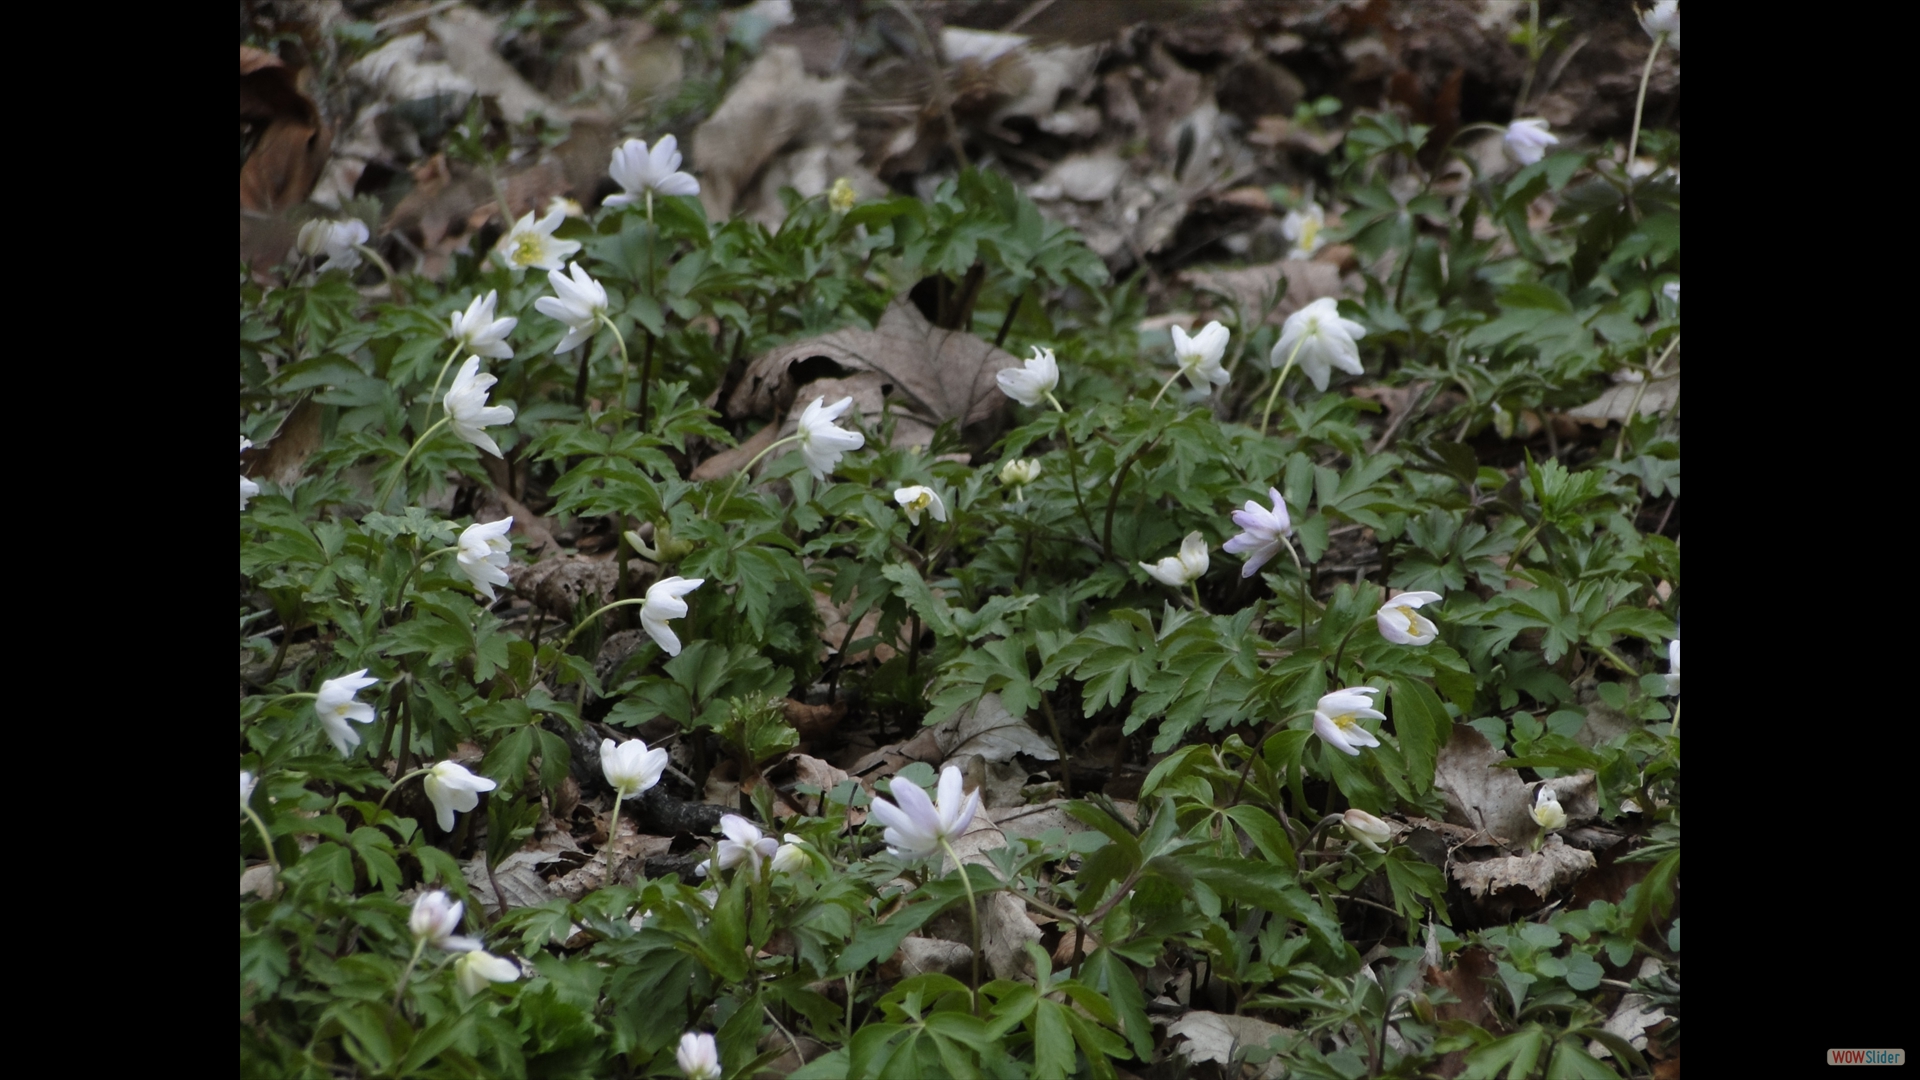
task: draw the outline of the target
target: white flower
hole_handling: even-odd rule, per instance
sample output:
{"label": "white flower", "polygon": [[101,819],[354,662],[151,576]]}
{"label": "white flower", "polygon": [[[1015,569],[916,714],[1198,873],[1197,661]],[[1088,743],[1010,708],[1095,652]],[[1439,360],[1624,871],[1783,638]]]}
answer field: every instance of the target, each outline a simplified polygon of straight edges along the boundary
{"label": "white flower", "polygon": [[1035,346],[1031,357],[1024,361],[1022,368],[1006,368],[996,372],[996,382],[1005,395],[1027,406],[1036,406],[1054,390],[1058,382],[1058,368],[1053,351]]}
{"label": "white flower", "polygon": [[1360,747],[1376,747],[1381,745],[1377,738],[1357,722],[1360,718],[1385,719],[1385,715],[1371,708],[1373,702],[1367,695],[1380,693],[1376,687],[1356,687],[1335,691],[1321,697],[1317,702],[1313,724],[1314,731],[1326,742],[1345,753],[1357,757]]}
{"label": "white flower", "polygon": [[1666,691],[1668,696],[1680,695],[1680,641],[1676,638],[1670,644],[1669,650],[1670,672],[1665,675]]}
{"label": "white flower", "polygon": [[745,865],[749,880],[758,881],[761,877],[763,863],[777,854],[778,842],[764,834],[748,820],[738,815],[728,814],[721,818],[720,827],[726,838],[718,843],[717,865],[723,870]]}
{"label": "white flower", "polygon": [[1362,810],[1350,809],[1343,814],[1342,821],[1350,836],[1371,850],[1377,852],[1383,850],[1379,845],[1391,840],[1394,831],[1388,823]]}
{"label": "white flower", "polygon": [[456,312],[451,317],[448,338],[458,343],[460,350],[495,359],[512,359],[513,350],[506,342],[507,335],[517,326],[517,317],[494,319],[498,297],[497,290],[491,290],[484,298],[476,295],[464,312]]}
{"label": "white flower", "polygon": [[252,773],[246,770],[240,770],[240,805],[243,812],[248,808],[251,796],[258,781]]}
{"label": "white flower", "polygon": [[1390,642],[1403,645],[1426,645],[1436,638],[1438,630],[1434,623],[1418,613],[1417,609],[1427,604],[1441,602],[1442,595],[1429,591],[1402,592],[1387,601],[1376,614],[1376,623],[1380,634]]}
{"label": "white flower", "polygon": [[947,522],[947,512],[943,501],[937,492],[928,486],[915,485],[895,490],[894,498],[908,516],[911,524],[918,525],[922,513],[930,510],[935,522]]}
{"label": "white flower", "polygon": [[1231,512],[1232,519],[1243,531],[1223,543],[1223,551],[1236,554],[1245,553],[1250,555],[1242,571],[1243,578],[1250,578],[1268,561],[1277,555],[1292,532],[1288,511],[1278,489],[1269,487],[1274,509],[1268,510],[1252,500],[1245,502],[1243,510]]}
{"label": "white flower", "polygon": [[328,736],[340,753],[347,756],[361,741],[359,734],[350,726],[349,721],[364,724],[373,722],[376,718],[373,706],[353,700],[359,690],[377,683],[377,679],[366,677],[366,668],[358,671],[323,682],[316,696],[315,706],[316,712]]}
{"label": "white flower", "polygon": [[571,278],[557,270],[550,271],[548,277],[557,296],[539,298],[534,302],[538,311],[564,323],[569,327],[569,332],[555,347],[554,354],[565,353],[577,347],[590,338],[609,308],[609,299],[605,289],[576,263],[569,265]]}
{"label": "white flower", "polygon": [[828,194],[829,205],[836,212],[843,213],[851,209],[857,201],[857,194],[849,179],[845,176],[836,179]]}
{"label": "white flower", "polygon": [[452,900],[445,891],[437,890],[422,894],[415,900],[409,919],[409,927],[415,938],[433,946],[450,951],[469,952],[480,949],[481,944],[477,939],[456,935],[462,923],[463,903]]}
{"label": "white flower", "polygon": [[258,495],[260,491],[258,484],[242,475],[239,479],[240,485],[240,510],[244,512],[250,498]]}
{"label": "white flower", "polygon": [[1207,571],[1209,564],[1207,545],[1201,533],[1195,530],[1184,539],[1179,555],[1162,558],[1157,564],[1138,563],[1142,569],[1155,579],[1175,588],[1182,588],[1201,577]]}
{"label": "white flower", "polygon": [[665,749],[649,749],[643,740],[630,740],[617,745],[610,739],[604,739],[601,748],[603,774],[622,798],[630,798],[646,791],[658,784],[668,764],[669,756]]}
{"label": "white flower", "polygon": [[361,257],[355,246],[367,243],[370,235],[367,225],[356,219],[341,221],[314,219],[301,227],[295,244],[300,253],[310,257],[324,254],[326,258],[317,269],[323,271],[337,266],[344,270],[353,270],[360,265]]}
{"label": "white flower", "polygon": [[489,601],[496,600],[494,586],[510,584],[505,569],[510,560],[511,542],[506,538],[514,519],[510,516],[499,521],[484,524],[476,522],[459,535],[457,561],[460,569],[477,591]]}
{"label": "white flower", "polygon": [[1184,329],[1178,326],[1171,327],[1176,359],[1182,372],[1187,375],[1196,390],[1205,392],[1210,384],[1217,386],[1228,384],[1231,375],[1220,365],[1231,333],[1220,322],[1214,321],[1190,338]]}
{"label": "white flower", "polygon": [[1306,305],[1287,318],[1282,335],[1269,354],[1269,365],[1280,368],[1298,345],[1297,362],[1318,390],[1324,391],[1328,386],[1332,366],[1353,375],[1364,374],[1355,340],[1366,335],[1365,326],[1339,316],[1337,301],[1332,298],[1322,298]]}
{"label": "white flower", "polygon": [[640,620],[645,631],[669,656],[678,656],[681,650],[679,639],[667,624],[668,619],[684,617],[688,612],[688,606],[681,598],[704,584],[704,579],[686,579],[677,575],[656,581],[648,590],[640,612]]}
{"label": "white flower", "polygon": [[938,804],[930,800],[924,791],[910,781],[895,776],[891,788],[894,803],[880,797],[873,800],[870,814],[884,825],[883,839],[895,854],[914,859],[938,850],[943,840],[949,843],[963,835],[980,805],[981,796],[978,790],[963,797],[963,781],[958,769],[950,765],[943,769],[938,785]]}
{"label": "white flower", "polygon": [[617,207],[640,201],[648,190],[664,195],[697,195],[700,191],[698,180],[686,173],[677,171],[682,163],[675,136],[669,134],[660,138],[650,151],[646,142],[638,139],[630,139],[612,152],[608,174],[624,189],[623,193],[606,199],[604,205]]}
{"label": "white flower", "polygon": [[465,995],[470,996],[484,990],[489,983],[516,981],[521,973],[519,967],[513,961],[478,950],[466,953],[458,958],[453,965],[458,988]]}
{"label": "white flower", "polygon": [[488,390],[498,381],[494,375],[479,373],[480,357],[472,356],[465,361],[444,396],[443,402],[451,427],[460,438],[497,457],[503,456],[498,444],[481,429],[511,423],[516,413],[509,406],[491,406],[487,404]]}
{"label": "white flower", "polygon": [[711,1034],[690,1032],[682,1035],[676,1055],[677,1064],[689,1080],[720,1080],[723,1075],[714,1038]]}
{"label": "white flower", "polygon": [[495,781],[471,773],[463,766],[452,761],[444,761],[433,766],[424,779],[423,784],[426,794],[436,811],[436,819],[443,832],[451,832],[454,828],[456,812],[470,812],[477,806],[477,793],[494,790],[497,786]]}
{"label": "white flower", "polygon": [[1531,165],[1543,159],[1546,148],[1559,142],[1558,138],[1548,132],[1548,122],[1543,119],[1515,119],[1509,125],[1504,136],[1504,143],[1507,153],[1522,165]]}
{"label": "white flower", "polygon": [[804,848],[800,846],[803,838],[795,834],[789,833],[783,836],[784,842],[780,845],[770,861],[771,871],[775,873],[796,873],[808,865],[809,860]]}
{"label": "white flower", "polygon": [[501,238],[492,254],[502,266],[511,269],[539,268],[550,271],[560,269],[568,258],[583,246],[577,241],[555,239],[552,234],[566,218],[564,210],[555,210],[536,221],[531,210]]}
{"label": "white flower", "polygon": [[1323,235],[1326,223],[1324,211],[1317,203],[1307,202],[1303,208],[1290,211],[1282,221],[1282,234],[1294,244],[1286,257],[1291,260],[1308,259],[1327,243]]}
{"label": "white flower", "polygon": [[1558,801],[1556,791],[1544,784],[1536,790],[1535,803],[1529,812],[1538,825],[1550,831],[1567,825],[1568,817]]}
{"label": "white flower", "polygon": [[1640,23],[1650,36],[1656,37],[1661,33],[1667,34],[1670,43],[1677,52],[1680,48],[1680,15],[1678,0],[1659,0],[1653,8],[1640,14]]}
{"label": "white flower", "polygon": [[555,194],[550,200],[545,210],[550,214],[558,211],[568,217],[585,219],[586,215],[583,205],[576,200]]}
{"label": "white flower", "polygon": [[1680,300],[1681,284],[1677,279],[1663,285],[1661,290],[1663,295],[1673,303],[1678,304]]}
{"label": "white flower", "polygon": [[1038,460],[1017,458],[1005,461],[999,474],[1000,481],[1004,484],[1018,488],[1034,483],[1042,474],[1042,469]]}
{"label": "white flower", "polygon": [[849,432],[838,427],[833,423],[851,408],[853,400],[850,395],[830,406],[825,406],[823,396],[815,399],[803,412],[798,423],[802,454],[810,471],[816,480],[824,480],[836,465],[844,452],[861,449],[864,444],[864,436],[857,432]]}

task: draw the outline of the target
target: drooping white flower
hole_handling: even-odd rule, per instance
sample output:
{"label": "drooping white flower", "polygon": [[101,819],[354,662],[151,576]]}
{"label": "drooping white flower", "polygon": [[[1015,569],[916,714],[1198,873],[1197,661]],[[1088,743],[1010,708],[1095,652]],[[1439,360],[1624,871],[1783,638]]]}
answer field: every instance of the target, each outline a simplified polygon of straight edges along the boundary
{"label": "drooping white flower", "polygon": [[519,967],[511,960],[495,956],[484,951],[476,950],[463,954],[453,964],[458,989],[466,996],[471,996],[485,989],[489,983],[516,981],[521,973]]}
{"label": "drooping white flower", "polygon": [[443,400],[450,425],[460,438],[497,457],[504,457],[499,447],[483,428],[511,423],[516,412],[509,406],[491,406],[487,404],[488,391],[497,381],[495,376],[479,372],[480,357],[473,356],[468,358],[458,371]]}
{"label": "drooping white flower", "polygon": [[1442,595],[1429,591],[1402,592],[1389,599],[1376,614],[1377,627],[1382,636],[1395,644],[1420,646],[1432,642],[1438,634],[1438,627],[1424,616],[1418,613],[1417,609],[1427,604],[1441,602]]}
{"label": "drooping white flower", "polygon": [[844,452],[858,450],[864,446],[864,435],[840,429],[834,422],[848,411],[854,402],[850,395],[830,406],[825,406],[823,395],[807,406],[797,423],[801,452],[810,471],[816,480],[824,480],[837,464]]}
{"label": "drooping white flower", "polygon": [[1031,357],[1025,360],[1021,368],[1006,368],[996,372],[996,381],[1003,394],[1028,407],[1036,406],[1057,387],[1059,372],[1053,351],[1035,346]]}
{"label": "drooping white flower", "polygon": [[1568,816],[1558,801],[1557,794],[1552,788],[1542,784],[1536,791],[1535,801],[1530,811],[1531,815],[1538,825],[1549,831],[1561,828],[1567,824]]}
{"label": "drooping white flower", "polygon": [[325,260],[316,268],[321,271],[336,267],[350,271],[360,266],[361,258],[356,246],[365,244],[370,236],[367,224],[356,219],[340,221],[315,219],[302,226],[296,240],[296,246],[300,253],[309,257],[325,255]]}
{"label": "drooping white flower", "polygon": [[1378,845],[1389,842],[1394,834],[1388,823],[1362,810],[1356,808],[1347,810],[1342,816],[1342,822],[1351,837],[1372,851],[1378,852],[1383,849]]}
{"label": "drooping white flower", "polygon": [[688,606],[682,598],[702,585],[705,579],[686,579],[676,575],[655,582],[648,590],[640,612],[641,628],[670,656],[678,656],[682,648],[679,640],[667,623],[668,619],[684,617],[688,612]]}
{"label": "drooping white flower", "polygon": [[457,564],[477,591],[489,601],[496,600],[494,586],[510,584],[505,569],[510,562],[511,543],[507,536],[514,519],[510,516],[499,521],[488,523],[475,523],[463,530],[458,539]]}
{"label": "drooping white flower", "polygon": [[894,802],[879,797],[872,802],[871,815],[884,825],[883,839],[894,853],[909,858],[924,856],[939,849],[943,840],[950,843],[962,836],[980,806],[981,796],[978,790],[963,797],[963,782],[959,769],[950,765],[943,769],[938,784],[938,802],[931,801],[924,791],[910,781],[895,776],[891,790]]}
{"label": "drooping white flower", "polygon": [[552,234],[566,218],[565,210],[554,210],[537,220],[531,210],[515,223],[511,230],[501,238],[493,252],[495,260],[508,269],[536,268],[551,271],[560,269],[569,257],[581,249],[581,242],[556,239]]}
{"label": "drooping white flower", "polygon": [[1269,510],[1250,499],[1244,505],[1244,509],[1232,512],[1231,518],[1243,531],[1223,543],[1223,552],[1250,555],[1242,570],[1242,578],[1250,578],[1268,561],[1277,555],[1292,532],[1289,514],[1283,499],[1277,488],[1269,488],[1273,509]]}
{"label": "drooping white flower", "polygon": [[316,712],[329,738],[342,755],[348,755],[362,740],[349,722],[365,724],[375,721],[376,715],[372,705],[356,702],[353,697],[359,690],[377,683],[377,679],[365,676],[368,669],[364,669],[323,682],[316,696],[315,706]]}
{"label": "drooping white flower", "polygon": [[454,828],[456,812],[469,812],[477,807],[477,793],[494,790],[497,785],[493,780],[473,774],[463,766],[452,761],[444,761],[434,765],[424,778],[423,784],[426,794],[436,811],[436,819],[443,832],[451,832]]}
{"label": "drooping white flower", "polygon": [[243,812],[248,808],[251,796],[257,784],[257,779],[250,771],[240,770],[240,805]]}
{"label": "drooping white flower", "polygon": [[1641,25],[1651,37],[1656,37],[1661,33],[1667,34],[1668,41],[1677,52],[1680,48],[1680,14],[1678,0],[1660,0],[1649,10],[1640,14]]}
{"label": "drooping white flower", "polygon": [[697,179],[686,173],[678,171],[682,161],[674,135],[662,136],[650,151],[644,140],[630,139],[612,152],[608,175],[623,188],[623,193],[607,198],[604,205],[617,207],[640,201],[648,191],[664,195],[697,195],[701,191]]}
{"label": "drooping white flower", "polygon": [[1042,468],[1038,460],[1017,458],[1006,461],[1000,470],[999,479],[1004,484],[1018,488],[1034,483],[1042,474]]}
{"label": "drooping white flower", "polygon": [[450,318],[450,327],[447,338],[458,343],[459,350],[486,357],[498,359],[512,359],[513,350],[506,342],[507,335],[517,326],[517,317],[494,319],[498,297],[497,290],[492,290],[483,297],[476,295],[464,312],[455,312]]}
{"label": "drooping white flower", "polygon": [[788,833],[783,836],[783,842],[776,851],[769,864],[773,873],[795,873],[806,867],[810,861],[802,845],[802,838],[796,834]]}
{"label": "drooping white flower", "polygon": [[717,863],[722,870],[745,865],[748,879],[756,882],[762,877],[762,864],[777,854],[779,845],[777,841],[764,835],[761,830],[740,815],[726,814],[720,819],[720,828],[725,837],[717,844]]}
{"label": "drooping white flower", "polygon": [[1339,690],[1322,696],[1317,702],[1313,724],[1314,732],[1332,746],[1349,755],[1357,756],[1361,747],[1376,747],[1382,745],[1374,735],[1358,723],[1360,718],[1385,719],[1385,714],[1371,708],[1373,701],[1367,696],[1381,692],[1375,687],[1356,687]]}
{"label": "drooping white flower", "polygon": [[462,923],[463,903],[453,900],[445,891],[435,890],[420,895],[415,900],[409,919],[409,928],[415,938],[429,945],[450,951],[469,952],[482,948],[478,939],[456,935]]}
{"label": "drooping white flower", "polygon": [[609,308],[609,299],[605,289],[576,262],[569,265],[570,277],[555,269],[547,276],[557,296],[539,298],[534,302],[538,311],[564,323],[569,327],[569,333],[554,347],[555,354],[565,353],[579,346],[590,338]]}
{"label": "drooping white flower", "polygon": [[1155,579],[1175,588],[1183,588],[1203,575],[1209,566],[1207,545],[1201,533],[1195,530],[1184,539],[1178,555],[1163,558],[1155,564],[1139,563],[1142,569]]}
{"label": "drooping white flower", "polygon": [[1306,305],[1288,317],[1283,327],[1282,335],[1269,354],[1269,366],[1279,369],[1299,344],[1296,361],[1312,382],[1316,390],[1324,391],[1329,383],[1332,368],[1336,367],[1350,374],[1364,374],[1355,340],[1366,335],[1365,326],[1339,316],[1337,301],[1332,298],[1322,298]]}
{"label": "drooping white flower", "polygon": [[1514,160],[1523,165],[1530,165],[1542,160],[1547,147],[1557,144],[1559,139],[1548,132],[1548,122],[1542,118],[1515,119],[1508,125],[1504,137],[1504,148]]}
{"label": "drooping white flower", "polygon": [[947,522],[947,512],[942,499],[934,489],[923,485],[914,485],[894,490],[895,502],[900,505],[913,525],[918,525],[922,513],[930,510],[935,522]]}
{"label": "drooping white flower", "polygon": [[1282,221],[1282,234],[1294,244],[1286,256],[1290,260],[1301,260],[1309,258],[1325,245],[1324,229],[1326,224],[1324,211],[1317,203],[1307,202],[1304,207],[1290,211]]}
{"label": "drooping white flower", "polygon": [[1680,683],[1680,639],[1672,639],[1669,649],[1670,672],[1665,675],[1666,691],[1667,695],[1672,696],[1681,694]]}
{"label": "drooping white flower", "polygon": [[1182,373],[1186,375],[1196,390],[1204,392],[1211,386],[1225,386],[1232,376],[1221,365],[1230,336],[1230,331],[1217,321],[1212,321],[1190,338],[1184,329],[1178,326],[1171,327],[1176,358]]}
{"label": "drooping white flower", "polygon": [[711,1034],[706,1033],[686,1032],[679,1042],[676,1057],[678,1066],[689,1080],[720,1080],[723,1075],[715,1041]]}
{"label": "drooping white flower", "polygon": [[612,739],[604,739],[601,748],[603,774],[622,798],[630,798],[652,788],[659,783],[669,761],[669,753],[664,749],[649,749],[644,741],[636,739],[617,744]]}

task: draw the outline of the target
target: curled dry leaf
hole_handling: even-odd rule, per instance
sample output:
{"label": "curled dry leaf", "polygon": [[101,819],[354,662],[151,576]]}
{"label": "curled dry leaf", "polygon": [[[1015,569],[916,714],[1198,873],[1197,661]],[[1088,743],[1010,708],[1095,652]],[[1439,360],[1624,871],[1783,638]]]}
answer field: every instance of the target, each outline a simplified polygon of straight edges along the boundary
{"label": "curled dry leaf", "polygon": [[244,44],[240,49],[240,120],[257,128],[260,134],[240,169],[240,206],[245,210],[269,213],[305,201],[326,163],[332,132],[322,121],[315,102],[298,88],[294,75],[276,55]]}
{"label": "curled dry leaf", "polygon": [[1022,719],[1012,716],[997,693],[985,693],[974,705],[963,708],[952,717],[933,728],[940,749],[947,758],[963,754],[976,754],[991,762],[1006,762],[1019,753],[1043,760],[1056,760],[1060,755],[1049,739],[1039,734]]}
{"label": "curled dry leaf", "polygon": [[[1274,1037],[1294,1035],[1294,1030],[1250,1017],[1195,1010],[1187,1013],[1168,1027],[1168,1035],[1181,1039],[1177,1049],[1194,1061],[1208,1061],[1228,1065],[1243,1057],[1247,1048],[1254,1047],[1266,1048]],[[1260,1070],[1252,1075],[1263,1078],[1287,1076],[1284,1064],[1277,1058],[1271,1058]]]}
{"label": "curled dry leaf", "polygon": [[1495,843],[1511,843],[1531,838],[1539,829],[1531,817],[1532,789],[1514,770],[1495,767],[1509,756],[1492,746],[1480,732],[1466,724],[1455,724],[1448,744],[1439,753],[1435,774],[1435,786],[1443,795],[1447,809],[1446,821],[1484,831]]}
{"label": "curled dry leaf", "polygon": [[1498,857],[1481,862],[1455,862],[1451,868],[1452,877],[1477,900],[1515,886],[1527,888],[1543,900],[1562,887],[1570,886],[1598,865],[1594,854],[1566,845],[1557,834],[1549,834],[1540,851],[1522,855]]}
{"label": "curled dry leaf", "polygon": [[700,197],[711,220],[728,218],[747,183],[776,155],[790,147],[835,141],[839,105],[847,83],[841,78],[822,80],[807,76],[799,51],[788,44],[769,47],[742,75],[713,114],[694,133],[689,142],[689,155],[701,182]]}

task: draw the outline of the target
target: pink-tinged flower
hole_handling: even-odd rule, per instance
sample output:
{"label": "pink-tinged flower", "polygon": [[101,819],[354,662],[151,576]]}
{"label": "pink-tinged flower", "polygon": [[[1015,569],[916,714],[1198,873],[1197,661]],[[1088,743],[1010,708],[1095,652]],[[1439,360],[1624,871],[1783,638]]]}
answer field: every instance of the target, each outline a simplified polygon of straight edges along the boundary
{"label": "pink-tinged flower", "polygon": [[642,627],[655,642],[670,656],[678,656],[681,650],[680,642],[666,620],[684,617],[688,612],[688,606],[682,598],[704,584],[704,579],[688,579],[678,576],[672,576],[658,581],[649,587],[639,615]]}
{"label": "pink-tinged flower", "polygon": [[377,718],[372,705],[356,702],[353,698],[359,690],[376,684],[378,679],[366,677],[367,668],[323,682],[316,696],[315,705],[316,713],[331,741],[344,757],[362,740],[349,722],[364,724],[371,723]]}
{"label": "pink-tinged flower", "polygon": [[824,480],[837,464],[844,452],[861,449],[864,445],[864,436],[857,432],[849,432],[838,427],[834,422],[848,411],[854,402],[850,395],[830,406],[825,406],[823,395],[807,406],[798,422],[801,453],[815,480]]}
{"label": "pink-tinged flower", "polygon": [[939,850],[943,842],[949,843],[963,835],[980,806],[981,796],[978,790],[963,796],[963,780],[957,767],[946,766],[939,779],[937,804],[921,789],[910,781],[895,776],[891,789],[894,803],[879,797],[872,802],[871,815],[884,825],[883,839],[895,854],[910,858],[917,858]]}
{"label": "pink-tinged flower", "polygon": [[1204,575],[1209,566],[1207,546],[1201,533],[1196,531],[1189,534],[1184,540],[1178,555],[1164,558],[1153,564],[1142,562],[1138,564],[1153,578],[1175,588],[1183,588]]}
{"label": "pink-tinged flower", "polygon": [[1170,327],[1177,361],[1182,373],[1186,375],[1196,390],[1204,392],[1215,386],[1227,385],[1231,377],[1221,364],[1231,332],[1217,321],[1212,321],[1191,338],[1180,326]]}
{"label": "pink-tinged flower", "polygon": [[451,316],[448,338],[458,343],[459,350],[494,359],[512,359],[513,350],[506,342],[507,335],[517,326],[517,317],[494,319],[498,297],[496,289],[481,297],[476,295],[464,312],[456,312]]}
{"label": "pink-tinged flower", "polygon": [[1377,852],[1382,850],[1380,845],[1389,842],[1393,835],[1392,827],[1386,822],[1362,810],[1348,809],[1342,816],[1342,822],[1350,836],[1370,850]]}
{"label": "pink-tinged flower", "polygon": [[451,832],[454,828],[456,812],[469,812],[477,807],[477,794],[493,790],[498,786],[493,780],[473,774],[463,766],[452,761],[444,761],[434,765],[424,778],[423,784],[426,794],[436,811],[436,819],[442,832]]}
{"label": "pink-tinged flower", "polygon": [[720,1080],[723,1075],[714,1038],[711,1034],[690,1032],[683,1034],[676,1053],[677,1065],[689,1080]]}
{"label": "pink-tinged flower", "polygon": [[409,917],[409,927],[415,938],[430,945],[450,951],[468,952],[481,949],[481,942],[471,937],[456,936],[462,921],[463,903],[452,900],[445,891],[437,890],[422,894],[416,899]]}
{"label": "pink-tinged flower", "polygon": [[1288,511],[1278,488],[1269,488],[1273,509],[1269,510],[1250,499],[1244,505],[1244,509],[1232,512],[1231,518],[1243,531],[1223,543],[1223,552],[1249,555],[1242,572],[1243,578],[1250,578],[1267,562],[1277,555],[1293,532]]}
{"label": "pink-tinged flower", "polygon": [[450,425],[461,439],[497,457],[503,457],[501,450],[492,438],[485,433],[484,428],[511,423],[515,414],[511,407],[487,405],[488,391],[498,380],[495,376],[479,372],[480,357],[474,356],[468,358],[458,371],[443,400]]}
{"label": "pink-tinged flower", "polygon": [[1373,701],[1367,696],[1381,692],[1375,687],[1356,687],[1339,690],[1322,696],[1317,703],[1313,723],[1314,732],[1333,747],[1351,756],[1357,756],[1361,747],[1376,747],[1381,745],[1378,739],[1358,722],[1361,718],[1386,719],[1385,714],[1371,708]]}
{"label": "pink-tinged flower", "polygon": [[669,134],[660,138],[650,151],[645,140],[631,139],[613,151],[608,173],[623,189],[623,193],[607,198],[603,205],[617,207],[641,201],[649,191],[663,195],[699,195],[700,189],[697,179],[686,173],[678,171],[682,161],[675,136]]}
{"label": "pink-tinged flower", "polygon": [[779,842],[764,835],[761,830],[740,815],[726,814],[720,819],[720,828],[725,837],[717,846],[717,863],[723,870],[745,865],[749,880],[758,881],[762,875],[762,864],[777,855]]}
{"label": "pink-tinged flower", "polygon": [[1421,646],[1430,643],[1437,637],[1438,629],[1436,625],[1416,610],[1422,606],[1442,601],[1442,595],[1430,591],[1402,592],[1389,599],[1376,613],[1376,623],[1379,631],[1384,638],[1396,644]]}
{"label": "pink-tinged flower", "polygon": [[511,543],[507,536],[513,522],[512,516],[499,521],[488,523],[476,523],[463,530],[458,539],[457,563],[460,569],[477,591],[489,601],[496,600],[494,586],[510,584],[505,569],[510,562]]}
{"label": "pink-tinged flower", "polygon": [[495,956],[484,951],[475,950],[466,953],[458,958],[454,964],[456,983],[461,992],[469,997],[485,989],[489,983],[516,981],[521,973],[519,967],[511,960]]}
{"label": "pink-tinged flower", "polygon": [[669,762],[669,753],[664,749],[649,749],[644,741],[636,739],[617,744],[612,739],[604,739],[600,750],[604,776],[621,798],[631,798],[650,789],[658,784]]}
{"label": "pink-tinged flower", "polygon": [[1559,139],[1548,132],[1548,123],[1545,119],[1530,118],[1513,120],[1505,131],[1504,144],[1507,151],[1521,165],[1530,165],[1542,160],[1547,147],[1557,144]]}

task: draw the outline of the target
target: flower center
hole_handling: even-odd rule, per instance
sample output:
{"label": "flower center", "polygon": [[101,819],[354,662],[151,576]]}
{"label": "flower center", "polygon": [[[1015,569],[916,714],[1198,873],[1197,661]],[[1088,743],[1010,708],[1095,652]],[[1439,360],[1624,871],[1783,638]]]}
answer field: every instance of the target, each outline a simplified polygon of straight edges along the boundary
{"label": "flower center", "polygon": [[923,492],[910,499],[907,508],[917,514],[926,510],[930,503],[930,497],[927,493]]}
{"label": "flower center", "polygon": [[1301,249],[1310,252],[1314,250],[1315,243],[1320,226],[1314,219],[1308,218],[1303,225],[1299,245]]}
{"label": "flower center", "polygon": [[541,236],[529,234],[520,238],[512,250],[511,260],[516,266],[523,267],[532,265],[541,259],[544,246]]}
{"label": "flower center", "polygon": [[1332,718],[1334,725],[1339,729],[1344,731],[1356,725],[1357,721],[1353,713],[1345,713]]}

